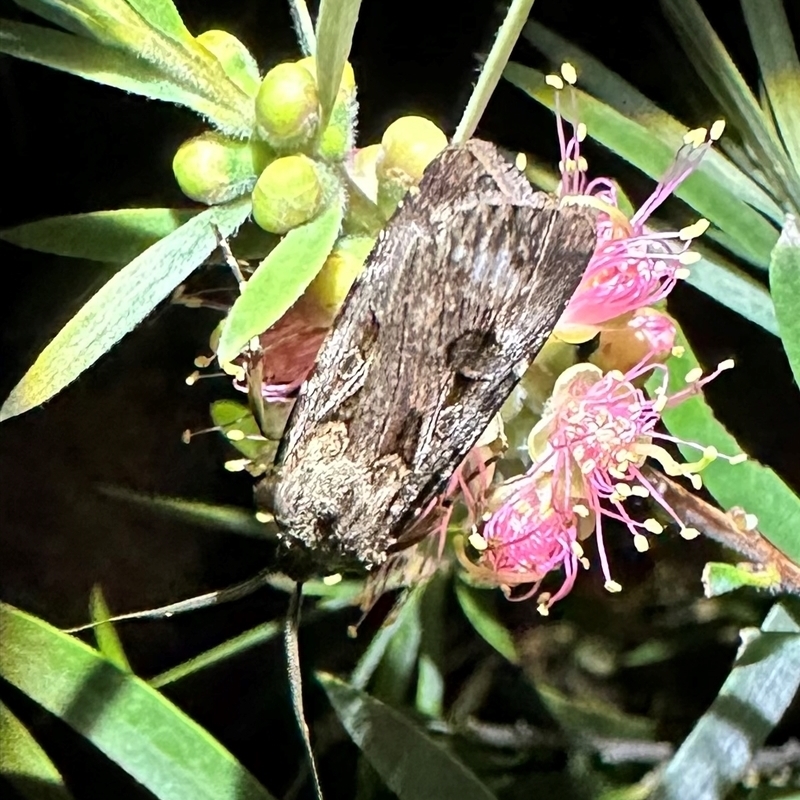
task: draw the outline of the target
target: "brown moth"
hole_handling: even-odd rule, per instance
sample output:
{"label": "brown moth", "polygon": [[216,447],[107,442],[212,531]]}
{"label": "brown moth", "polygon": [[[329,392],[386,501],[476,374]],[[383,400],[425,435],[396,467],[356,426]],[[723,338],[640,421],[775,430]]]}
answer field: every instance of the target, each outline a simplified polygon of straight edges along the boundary
{"label": "brown moth", "polygon": [[409,193],[384,230],[321,349],[314,370],[301,388],[277,453],[275,470],[256,486],[257,503],[274,514],[286,555],[285,571],[296,580],[350,568],[375,569],[393,553],[414,542],[403,538],[418,516],[434,502],[545,342],[578,284],[597,244],[594,212],[534,190],[523,174],[486,141],[472,140],[465,145],[448,147],[429,165],[417,189]]}

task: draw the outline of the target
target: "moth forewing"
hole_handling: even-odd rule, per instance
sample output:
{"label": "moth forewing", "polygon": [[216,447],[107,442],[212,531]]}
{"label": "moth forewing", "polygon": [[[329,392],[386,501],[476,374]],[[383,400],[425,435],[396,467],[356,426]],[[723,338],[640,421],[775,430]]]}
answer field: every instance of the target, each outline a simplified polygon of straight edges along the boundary
{"label": "moth forewing", "polygon": [[578,206],[564,206],[547,194],[534,191],[524,176],[489,143],[475,140],[464,146],[448,148],[429,165],[418,188],[407,196],[385,229],[319,353],[316,367],[301,389],[279,449],[276,470],[257,486],[257,498],[274,514],[291,557],[289,571],[296,578],[358,566],[370,569],[384,562],[406,527],[436,498],[499,409],[552,330],[582,276],[596,245],[594,211]]}

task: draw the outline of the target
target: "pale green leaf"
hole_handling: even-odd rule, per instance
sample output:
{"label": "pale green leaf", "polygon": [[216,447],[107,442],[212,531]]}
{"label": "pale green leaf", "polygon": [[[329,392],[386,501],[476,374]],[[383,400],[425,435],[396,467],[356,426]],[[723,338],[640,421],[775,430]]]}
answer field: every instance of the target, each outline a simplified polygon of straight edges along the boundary
{"label": "pale green leaf", "polygon": [[121,641],[113,624],[108,621],[112,615],[99,585],[93,585],[90,596],[90,618],[95,625],[92,629],[99,652],[111,663],[125,672],[132,672],[131,667],[126,655]]}
{"label": "pale green leaf", "polygon": [[5,604],[0,604],[0,676],[83,736],[160,800],[268,800],[271,796],[239,762],[204,730],[165,698],[141,680],[117,668],[89,647],[38,619]]}
{"label": "pale green leaf", "polygon": [[217,354],[220,363],[230,362],[252,338],[261,334],[273,324],[294,304],[322,267],[336,240],[340,229],[343,213],[342,205],[337,198],[326,210],[309,222],[290,231],[262,262],[248,281],[228,314],[220,336]]}
{"label": "pale green leaf", "polygon": [[687,283],[774,335],[778,335],[778,327],[773,300],[765,286],[747,273],[702,246],[699,251],[707,254],[691,266]]}
{"label": "pale green leaf", "polygon": [[747,563],[735,564],[716,562],[708,562],[703,569],[702,580],[705,597],[715,597],[745,587],[751,587],[761,589],[779,590],[781,584],[781,576],[773,564],[766,568],[761,565]]}
{"label": "pale green leaf", "polygon": [[756,153],[760,167],[769,172],[777,193],[789,192],[795,203],[800,208],[800,186],[794,186],[783,179],[792,169],[770,120],[764,116],[756,99],[696,0],[662,0],[661,4],[667,18],[696,70],[722,107],[726,118],[747,141]]}
{"label": "pale green leaf", "polygon": [[178,41],[189,41],[193,39],[172,0],[126,0],[148,23],[162,32]]}
{"label": "pale green leaf", "polygon": [[472,137],[497,86],[531,10],[534,0],[512,0],[508,7],[505,17],[498,30],[490,51],[481,66],[480,74],[453,137],[453,143],[462,144]]}
{"label": "pale green leaf", "polygon": [[327,124],[341,84],[344,68],[350,52],[355,27],[358,17],[361,0],[321,0],[316,28],[316,68],[322,127]]}
{"label": "pale green leaf", "polygon": [[[714,224],[738,245],[737,252],[757,266],[766,268],[772,248],[777,240],[778,232],[757,212],[730,191],[728,186],[719,184],[708,176],[699,171],[690,175],[673,193]],[[653,179],[658,180],[672,162],[682,142],[678,139],[671,147],[658,140],[648,128],[590,96],[576,89],[580,120],[586,124],[592,138],[641,170]],[[512,62],[506,67],[505,75],[508,80],[531,97],[552,110],[555,106],[553,90],[545,84],[543,74],[535,70]]]}
{"label": "pale green leaf", "polygon": [[292,16],[293,23],[300,47],[305,56],[313,56],[316,51],[316,37],[313,24],[305,0],[289,0],[290,11]]}
{"label": "pale green leaf", "polygon": [[788,604],[780,603],[771,609],[759,632],[747,636],[745,648],[712,705],[683,743],[664,771],[660,785],[652,796],[654,800],[721,800],[745,774],[751,761],[792,701],[800,683],[800,625]]}
{"label": "pale green leaf", "polygon": [[800,63],[791,33],[791,29],[782,0],[743,0],[742,7],[754,49],[760,66],[761,76],[773,115],[783,143],[795,168],[794,174],[791,178],[795,184],[800,184],[798,173],[800,169]]}
{"label": "pale green leaf", "polygon": [[[556,66],[566,61],[571,63],[578,69],[578,83],[582,88],[620,113],[646,127],[650,135],[674,151],[686,132],[686,127],[659,107],[618,74],[605,67],[602,63],[570,41],[540,23],[532,21],[525,27],[524,36]],[[753,207],[778,224],[784,213],[768,193],[746,172],[740,169],[719,152],[718,148],[712,148],[704,157],[697,170],[730,193]]]}
{"label": "pale green leaf", "polygon": [[329,675],[319,675],[319,679],[340,721],[349,735],[391,791],[402,800],[419,800],[424,797],[439,800],[492,800],[493,794],[471,771],[440,745],[420,730],[399,712],[351,686]]}
{"label": "pale green leaf", "polygon": [[787,214],[782,233],[772,255],[770,267],[770,287],[775,307],[782,343],[788,357],[796,382],[800,383],[800,231],[795,215]]}
{"label": "pale green leaf", "polygon": [[[740,464],[731,465],[723,459],[719,458],[701,471],[703,483],[723,509],[740,507],[757,517],[759,531],[791,560],[800,563],[800,500],[786,483],[772,470],[751,459]],[[682,440],[716,448],[718,452],[731,456],[742,452],[735,440],[715,417],[701,393],[664,409],[662,418],[670,434]],[[684,377],[699,364],[679,328],[675,344],[685,347],[685,354],[681,358],[673,357],[666,362],[670,373],[668,393],[673,394],[685,389]],[[678,444],[686,461],[696,461],[700,454],[695,448]],[[652,392],[660,382],[660,378],[654,376],[648,383],[648,390]]]}
{"label": "pale green leaf", "polygon": [[462,581],[456,580],[455,585],[456,597],[465,616],[479,635],[501,655],[511,663],[518,663],[519,659],[512,636],[497,618],[492,605],[492,596],[490,592],[471,588]]}
{"label": "pale green leaf", "polygon": [[157,43],[164,51],[162,60],[156,63],[145,61],[136,50],[129,52],[73,35],[28,24],[0,19],[0,52],[73,74],[93,81],[147,97],[186,106],[211,121],[223,132],[240,137],[250,136],[254,123],[254,111],[252,100],[228,78],[219,62],[198,44],[189,55],[182,47],[166,37],[159,38]]}
{"label": "pale green leaf", "polygon": [[114,263],[126,263],[197,215],[199,211],[195,209],[179,209],[156,208],[152,209],[125,209],[94,212],[49,218],[0,231],[0,239],[24,248],[65,256]]}
{"label": "pale green leaf", "polygon": [[30,369],[12,391],[0,411],[0,420],[15,416],[39,405],[58,393],[87,369],[140,322],[218,246],[214,226],[225,236],[231,236],[249,213],[250,203],[247,197],[225,206],[209,208],[151,247],[112,277],[79,311],[47,346]]}
{"label": "pale green leaf", "polygon": [[0,770],[0,776],[26,800],[71,800],[72,796],[66,787],[58,770],[44,751],[21,721],[1,702],[0,703]]}

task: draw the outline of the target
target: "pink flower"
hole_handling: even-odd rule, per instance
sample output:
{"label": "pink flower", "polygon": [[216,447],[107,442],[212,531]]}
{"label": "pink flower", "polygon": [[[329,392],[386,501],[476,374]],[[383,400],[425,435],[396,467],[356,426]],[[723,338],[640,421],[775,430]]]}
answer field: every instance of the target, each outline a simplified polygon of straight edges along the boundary
{"label": "pink flower", "polygon": [[[684,538],[694,538],[698,532],[684,526],[675,512],[644,477],[640,468],[648,457],[658,460],[667,475],[683,475],[700,486],[699,471],[719,455],[714,449],[683,441],[703,453],[697,462],[679,465],[657,441],[679,441],[655,430],[663,408],[688,398],[733,363],[724,362],[706,378],[696,369],[686,375],[686,388],[670,397],[666,393],[668,373],[665,365],[644,360],[625,375],[616,370],[605,374],[592,364],[578,364],[567,369],[558,379],[544,416],[531,432],[528,445],[533,464],[525,476],[510,483],[511,492],[486,521],[481,535],[484,547],[473,536],[470,540],[480,555],[478,566],[485,578],[494,575],[497,583],[509,586],[526,581],[534,585],[526,597],[537,591],[542,577],[553,567],[564,565],[566,578],[557,594],[538,599],[542,613],[571,589],[583,550],[576,550],[581,520],[588,520],[596,533],[602,571],[608,591],[619,591],[622,587],[612,579],[603,537],[603,517],[620,521],[632,532],[635,547],[642,552],[648,549],[647,533],[660,533],[664,528],[654,519],[634,520],[623,505],[628,496],[652,497],[678,525]],[[652,400],[633,383],[647,373],[660,370],[664,379]],[[722,456],[733,463],[742,459]]]}
{"label": "pink flower", "polygon": [[[468,561],[461,552],[461,558],[474,578],[500,586],[511,599],[524,600],[537,593],[544,577],[551,571],[563,567],[565,576],[560,589],[553,595],[542,593],[538,599],[540,609],[545,615],[550,605],[565,596],[572,589],[579,565],[589,566],[578,541],[591,532],[591,526],[566,504],[555,503],[552,494],[554,483],[549,473],[539,471],[514,479],[499,489],[499,497],[503,498],[498,509],[486,517],[482,531],[469,537],[469,542],[477,554],[477,562]],[[513,588],[527,584],[532,586],[522,594],[512,596]]]}
{"label": "pink flower", "polygon": [[[688,275],[687,266],[700,258],[689,250],[692,240],[708,228],[707,220],[702,220],[679,231],[655,232],[644,226],[650,216],[695,168],[705,153],[722,133],[724,123],[716,121],[709,131],[697,129],[686,134],[683,146],[650,197],[629,221],[618,207],[615,187],[608,178],[588,180],[586,159],[580,154],[580,145],[586,135],[586,126],[580,123],[573,127],[573,135],[567,139],[560,110],[560,92],[556,91],[556,120],[561,152],[559,193],[563,196],[576,197],[598,209],[598,246],[576,293],[562,316],[556,331],[559,338],[575,343],[590,339],[604,323],[664,299],[680,279]],[[568,84],[574,84],[576,78],[574,68],[565,63],[561,73]],[[557,75],[547,79],[557,90],[564,88],[564,81]]]}

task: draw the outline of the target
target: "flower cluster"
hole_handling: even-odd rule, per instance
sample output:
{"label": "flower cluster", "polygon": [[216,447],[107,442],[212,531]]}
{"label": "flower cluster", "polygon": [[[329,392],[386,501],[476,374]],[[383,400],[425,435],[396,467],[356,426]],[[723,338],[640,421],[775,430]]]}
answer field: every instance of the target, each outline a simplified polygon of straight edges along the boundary
{"label": "flower cluster", "polygon": [[[710,130],[690,131],[673,163],[648,200],[629,220],[619,208],[614,184],[606,178],[588,180],[586,160],[579,151],[587,129],[578,123],[568,139],[558,103],[564,83],[575,84],[575,70],[565,63],[559,76],[549,76],[548,83],[556,88],[558,132],[561,150],[559,195],[597,208],[597,247],[581,283],[555,330],[558,339],[576,344],[600,336],[593,363],[576,363],[559,374],[539,422],[531,430],[525,447],[531,466],[524,475],[512,478],[490,493],[485,512],[469,539],[470,553],[462,545],[459,557],[476,579],[500,585],[514,600],[536,596],[542,614],[571,590],[580,566],[589,567],[581,542],[594,532],[606,589],[614,593],[623,587],[613,579],[604,543],[604,521],[614,519],[627,527],[639,552],[649,549],[647,534],[659,534],[664,528],[655,518],[633,519],[625,504],[628,497],[652,498],[688,540],[697,536],[648,482],[641,468],[647,457],[656,460],[668,475],[683,475],[700,487],[700,470],[721,454],[692,442],[679,442],[696,447],[700,455],[696,463],[678,464],[660,442],[678,442],[657,429],[663,409],[690,396],[733,363],[723,362],[707,377],[695,369],[685,376],[685,389],[667,394],[668,372],[664,360],[677,354],[673,321],[653,305],[663,300],[700,256],[689,249],[693,240],[709,226],[705,219],[679,231],[652,231],[645,225],[655,209],[689,175],[724,127],[719,121]],[[565,577],[556,593],[538,592],[545,575],[560,567]],[[641,387],[651,375],[661,373],[660,385],[649,397]]]}

